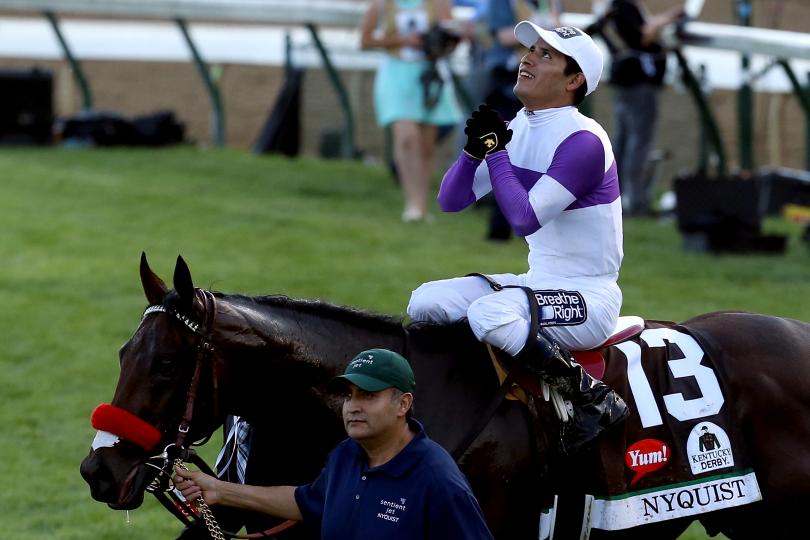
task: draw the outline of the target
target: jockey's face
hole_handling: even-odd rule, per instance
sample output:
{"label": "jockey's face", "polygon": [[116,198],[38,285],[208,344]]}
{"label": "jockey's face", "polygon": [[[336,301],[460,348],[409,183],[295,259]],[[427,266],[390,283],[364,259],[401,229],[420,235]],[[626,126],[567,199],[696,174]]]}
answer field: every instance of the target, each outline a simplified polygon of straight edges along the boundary
{"label": "jockey's face", "polygon": [[569,75],[565,75],[566,63],[566,58],[564,54],[554,49],[542,39],[538,40],[521,59],[514,93],[525,107],[529,110],[536,110],[566,106],[573,104],[574,92],[579,85],[585,84],[584,75],[580,73]]}
{"label": "jockey's face", "polygon": [[376,392],[371,392],[364,390],[353,384],[348,384],[342,410],[344,425],[348,436],[362,443],[385,439],[395,433],[410,406],[411,394],[401,392],[394,388],[390,388]]}

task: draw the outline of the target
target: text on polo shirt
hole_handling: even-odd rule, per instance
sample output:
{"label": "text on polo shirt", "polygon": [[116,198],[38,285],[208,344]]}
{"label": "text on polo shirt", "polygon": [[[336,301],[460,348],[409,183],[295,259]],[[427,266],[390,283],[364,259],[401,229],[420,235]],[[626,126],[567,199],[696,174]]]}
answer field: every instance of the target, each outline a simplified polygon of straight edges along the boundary
{"label": "text on polo shirt", "polygon": [[404,512],[406,510],[405,499],[400,499],[401,503],[397,503],[383,499],[380,499],[380,505],[385,507],[385,511],[376,513],[378,518],[393,522],[395,523],[399,521],[400,517],[396,515],[397,511],[400,510]]}

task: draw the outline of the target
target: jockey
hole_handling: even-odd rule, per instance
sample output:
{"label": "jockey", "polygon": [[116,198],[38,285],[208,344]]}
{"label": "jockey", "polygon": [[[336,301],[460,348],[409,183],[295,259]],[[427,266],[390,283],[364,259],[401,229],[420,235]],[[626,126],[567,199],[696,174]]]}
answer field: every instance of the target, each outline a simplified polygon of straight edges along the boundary
{"label": "jockey", "polygon": [[[527,239],[529,271],[524,274],[492,274],[488,278],[507,288],[492,287],[483,278],[471,276],[428,282],[413,291],[407,311],[413,321],[455,322],[466,317],[477,338],[510,354],[550,384],[574,407],[573,420],[563,427],[563,447],[568,453],[576,452],[602,432],[623,420],[630,413],[622,399],[602,382],[591,377],[565,349],[585,350],[601,345],[615,329],[623,297],[617,283],[623,252],[622,212],[616,166],[609,138],[597,122],[579,113],[577,105],[597,87],[603,67],[602,54],[588,35],[573,26],[547,30],[524,20],[514,27],[517,40],[530,49],[521,60],[514,92],[524,106],[507,127],[495,111],[482,104],[466,123],[467,145],[443,178],[438,197],[439,206],[448,213],[462,210],[491,191],[515,233]],[[540,331],[530,339],[531,309],[538,309]],[[507,286],[532,288],[538,303],[530,308],[525,291]]]}

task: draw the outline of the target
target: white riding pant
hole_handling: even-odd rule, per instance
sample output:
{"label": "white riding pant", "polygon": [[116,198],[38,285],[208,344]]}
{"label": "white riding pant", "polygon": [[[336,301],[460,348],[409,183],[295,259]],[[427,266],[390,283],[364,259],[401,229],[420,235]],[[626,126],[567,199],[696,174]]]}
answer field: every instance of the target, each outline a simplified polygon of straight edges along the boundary
{"label": "white riding pant", "polygon": [[[501,349],[513,356],[517,355],[526,344],[531,325],[531,317],[527,295],[522,289],[510,288],[495,292],[486,281],[480,277],[468,276],[428,282],[413,291],[407,310],[408,314],[413,321],[428,321],[442,323],[452,323],[467,318],[474,334],[479,340]],[[562,345],[573,350],[586,350],[599,346],[611,335],[616,325],[622,300],[621,291],[615,282],[600,283],[597,288],[590,281],[585,288],[580,280],[555,278],[552,284],[545,280],[538,282],[529,282],[526,274],[490,274],[491,279],[502,285],[527,286],[534,290],[563,290],[579,292],[585,300],[587,316],[583,322],[568,326],[544,326],[545,330]],[[549,319],[544,308],[539,318]]]}

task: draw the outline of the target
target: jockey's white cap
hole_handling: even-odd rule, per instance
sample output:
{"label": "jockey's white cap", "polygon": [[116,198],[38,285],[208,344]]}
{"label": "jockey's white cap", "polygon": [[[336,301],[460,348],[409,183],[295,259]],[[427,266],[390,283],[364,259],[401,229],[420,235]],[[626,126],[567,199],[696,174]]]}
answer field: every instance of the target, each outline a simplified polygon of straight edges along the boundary
{"label": "jockey's white cap", "polygon": [[594,91],[598,85],[603,69],[604,62],[602,53],[590,36],[580,29],[570,26],[559,27],[551,30],[546,30],[531,22],[525,20],[520,22],[515,26],[514,33],[517,40],[526,47],[532,47],[540,37],[554,49],[574,59],[580,67],[585,78],[587,86],[586,96]]}

